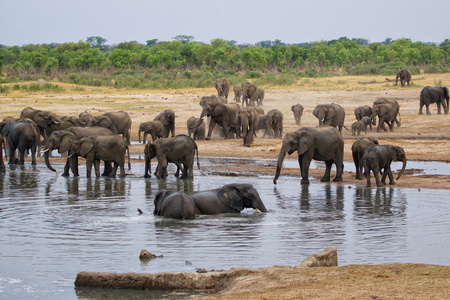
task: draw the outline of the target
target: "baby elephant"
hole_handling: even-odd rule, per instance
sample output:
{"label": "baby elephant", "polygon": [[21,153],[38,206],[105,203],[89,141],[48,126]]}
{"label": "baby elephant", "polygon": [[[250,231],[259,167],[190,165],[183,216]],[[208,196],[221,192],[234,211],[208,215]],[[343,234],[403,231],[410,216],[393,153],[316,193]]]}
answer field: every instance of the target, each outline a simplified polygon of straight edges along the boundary
{"label": "baby elephant", "polygon": [[367,135],[366,126],[362,120],[352,123],[351,127],[352,135],[353,136],[355,136],[357,132],[358,137],[360,135],[361,131],[364,131]]}
{"label": "baby elephant", "polygon": [[195,204],[192,198],[186,194],[180,191],[176,191],[160,190],[156,195],[154,201],[154,215],[163,216],[161,217],[176,219],[194,219],[195,215]]}
{"label": "baby elephant", "polygon": [[[405,171],[407,161],[404,149],[402,147],[390,145],[373,145],[368,147],[364,153],[363,158],[365,173],[367,180],[367,186],[370,187],[370,171],[372,170],[378,187],[384,186],[385,184],[386,177],[389,176],[390,182],[391,185],[395,184],[391,169],[391,161],[403,161],[403,166],[401,170],[398,174],[397,181]],[[379,175],[381,169],[384,169],[382,177],[380,182]]]}

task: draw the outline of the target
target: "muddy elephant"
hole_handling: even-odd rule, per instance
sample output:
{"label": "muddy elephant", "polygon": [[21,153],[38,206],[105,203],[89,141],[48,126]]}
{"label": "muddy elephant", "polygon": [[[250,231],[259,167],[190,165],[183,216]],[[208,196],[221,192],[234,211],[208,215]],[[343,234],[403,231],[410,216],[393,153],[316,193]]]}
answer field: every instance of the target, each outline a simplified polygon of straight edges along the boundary
{"label": "muddy elephant", "polygon": [[173,138],[175,135],[175,114],[173,110],[171,109],[166,109],[155,117],[153,121],[161,121],[164,127],[163,137],[165,138],[169,137],[169,133]]}
{"label": "muddy elephant", "polygon": [[117,112],[107,112],[101,115],[92,117],[88,125],[89,127],[96,126],[104,127],[109,129],[115,134],[121,134],[126,140],[127,144],[130,144],[130,133],[131,129],[132,121],[128,113],[123,111],[119,111]]}
{"label": "muddy elephant", "polygon": [[218,97],[223,97],[228,100],[228,96],[230,87],[228,80],[225,78],[217,79],[216,80],[215,87],[218,93]]}
{"label": "muddy elephant", "polygon": [[[34,126],[26,122],[18,122],[11,121],[7,122],[0,122],[0,132],[7,142],[9,149],[9,164],[16,164],[24,165],[25,159],[25,152],[28,153],[31,149],[32,165],[36,165],[36,155],[37,147],[40,141],[40,137],[37,132]],[[16,160],[15,155],[16,148],[19,152],[19,160]]]}
{"label": "muddy elephant", "polygon": [[360,106],[356,108],[355,107],[354,113],[357,121],[361,120],[364,116],[366,116],[370,117],[372,114],[372,107],[371,107],[368,105],[363,105],[365,106]]}
{"label": "muddy elephant", "polygon": [[[42,136],[44,143],[52,131],[57,130],[56,125],[60,124],[61,120],[59,116],[53,112],[47,111],[37,110],[30,107],[25,107],[22,111],[20,115],[20,119],[28,118],[32,120],[37,126],[37,132],[39,136]],[[40,139],[38,145],[40,145]]]}
{"label": "muddy elephant", "polygon": [[[371,186],[370,179],[370,173],[372,170],[378,187],[381,187],[385,185],[386,177],[389,176],[390,183],[391,185],[395,184],[394,178],[392,174],[391,167],[392,161],[402,161],[403,165],[401,170],[398,174],[397,181],[405,171],[407,161],[405,152],[403,148],[398,146],[388,145],[372,145],[367,148],[364,153],[363,157],[363,161],[367,182],[367,186],[370,187]],[[379,174],[383,168],[383,173],[380,181]]]}
{"label": "muddy elephant", "polygon": [[[92,127],[71,127],[65,130],[57,131],[52,132],[48,138],[43,150],[45,162],[48,169],[56,173],[56,170],[52,167],[49,159],[51,151],[57,150],[59,154],[69,154],[70,149],[72,148],[73,142],[84,137],[113,135],[112,131],[103,127],[94,126]],[[74,176],[79,176],[78,167],[78,155],[74,155],[67,159],[62,176],[69,176],[69,169],[72,170]],[[108,175],[111,171],[110,163],[105,163],[105,170],[103,175]]]}
{"label": "muddy elephant", "polygon": [[260,212],[268,212],[256,189],[250,184],[229,184],[220,188],[204,191],[195,192],[188,195],[194,200],[196,207],[196,214],[204,214],[211,215],[227,213],[239,213],[246,208],[253,208]]}
{"label": "muddy elephant", "polygon": [[156,195],[154,201],[154,210],[153,214],[167,218],[187,220],[185,219],[194,219],[195,215],[195,204],[192,198],[188,195],[180,191],[176,191],[160,190]]}
{"label": "muddy elephant", "polygon": [[234,96],[234,101],[240,103],[242,94],[242,88],[239,86],[234,86],[233,89],[235,97]]}
{"label": "muddy elephant", "polygon": [[[207,135],[205,140],[210,140],[212,132],[216,124],[221,125],[224,130],[224,135],[226,139],[232,138],[236,130],[236,114],[240,107],[239,104],[235,103],[225,104],[219,101],[217,98],[202,102],[203,98],[200,104],[201,104],[203,108],[197,124],[190,129],[194,129],[201,125],[205,116],[211,117]],[[233,134],[230,137],[230,132]]]}
{"label": "muddy elephant", "polygon": [[283,116],[282,112],[277,109],[271,109],[267,114],[267,120],[271,136],[275,138],[282,138],[283,128]]}
{"label": "muddy elephant", "polygon": [[374,145],[378,145],[379,143],[377,139],[369,137],[370,138],[360,138],[355,141],[352,146],[352,155],[356,170],[356,174],[355,178],[359,180],[363,179],[362,173],[363,175],[363,156],[365,151],[369,146]]}
{"label": "muddy elephant", "polygon": [[287,133],[283,139],[282,144],[278,158],[276,173],[272,183],[276,184],[280,174],[284,158],[288,154],[290,155],[297,150],[299,164],[302,178],[300,184],[309,184],[309,168],[312,159],[325,162],[326,166],[325,174],[321,179],[322,183],[330,181],[330,173],[333,162],[336,166],[336,177],[332,180],[336,182],[342,181],[343,167],[344,142],[342,136],[336,128],[327,126],[321,127],[304,127],[294,132]]}
{"label": "muddy elephant", "polygon": [[301,104],[297,103],[297,104],[291,106],[291,111],[293,112],[296,125],[300,125],[301,121],[301,119],[303,112],[304,108]]}
{"label": "muddy elephant", "polygon": [[158,164],[155,174],[158,179],[165,179],[167,176],[167,166],[169,162],[174,163],[178,165],[183,164],[183,169],[181,178],[193,178],[193,167],[195,158],[195,154],[197,154],[197,165],[199,169],[200,167],[198,160],[198,149],[197,145],[193,139],[185,135],[181,135],[170,138],[165,138],[159,139],[152,143],[147,143],[144,149],[145,161],[145,170],[144,177],[151,177],[151,159],[155,157],[157,158]]}
{"label": "muddy elephant", "polygon": [[411,73],[408,69],[404,68],[399,68],[396,73],[396,81],[395,85],[397,85],[398,81],[399,77],[400,79],[402,88],[405,84],[406,82],[409,87],[410,85],[411,77]]}
{"label": "muddy elephant", "polygon": [[257,101],[258,97],[258,90],[255,84],[251,83],[243,83],[241,84],[242,94],[242,107],[244,107],[244,103],[245,101],[246,106],[256,106]]}
{"label": "muddy elephant", "polygon": [[375,118],[378,117],[378,122],[377,133],[382,129],[387,132],[387,130],[384,123],[388,124],[390,131],[393,131],[394,124],[396,123],[399,128],[401,124],[399,119],[400,115],[399,109],[399,105],[397,101],[393,99],[383,98],[378,98],[374,103],[372,107],[372,117],[373,125],[377,124]]}
{"label": "muddy elephant", "polygon": [[251,107],[243,108],[238,110],[236,118],[236,127],[237,133],[239,137],[243,138],[243,146],[249,147],[253,144],[254,138],[258,123],[259,119],[259,115],[255,109]]}
{"label": "muddy elephant", "polygon": [[367,134],[366,126],[364,122],[361,120],[357,121],[356,120],[353,124],[352,122],[351,128],[352,136],[358,135],[358,137],[361,133],[361,131],[363,131]]}
{"label": "muddy elephant", "polygon": [[447,87],[433,87],[427,86],[422,89],[420,96],[420,105],[419,114],[423,114],[422,110],[424,105],[426,106],[426,115],[430,115],[429,105],[432,103],[437,103],[437,114],[441,114],[441,104],[444,109],[444,113],[447,114],[449,113],[449,92]]}
{"label": "muddy elephant", "polygon": [[[125,177],[125,160],[126,152],[128,149],[128,145],[125,139],[118,135],[109,135],[105,136],[96,136],[84,137],[73,142],[72,147],[69,153],[70,156],[75,155],[81,156],[86,158],[86,173],[87,177],[91,177],[92,164],[94,164],[96,177],[100,177],[100,170],[99,165],[101,160],[108,162],[114,163],[114,166],[108,176],[115,177],[117,172],[118,167],[120,167],[120,177]],[[128,166],[131,168],[129,153],[128,154]]]}
{"label": "muddy elephant", "polygon": [[265,95],[265,91],[263,89],[259,88],[257,90],[257,106],[263,106],[263,102]]}
{"label": "muddy elephant", "polygon": [[147,135],[150,134],[152,138],[152,142],[159,138],[163,138],[164,136],[164,126],[162,122],[157,120],[156,121],[152,121],[146,122],[141,123],[139,127],[138,132],[139,143],[141,143],[141,132],[143,132],[143,142],[145,145]]}
{"label": "muddy elephant", "polygon": [[344,109],[338,104],[333,103],[331,104],[320,104],[315,107],[313,114],[319,121],[319,126],[332,126],[338,128],[340,133],[342,134],[342,128],[344,127],[345,113]]}
{"label": "muddy elephant", "polygon": [[187,120],[187,124],[188,136],[191,137],[191,134],[194,140],[205,140],[205,124],[203,121],[200,126],[199,126],[194,129],[192,129],[199,121],[199,119],[193,116],[192,116]]}

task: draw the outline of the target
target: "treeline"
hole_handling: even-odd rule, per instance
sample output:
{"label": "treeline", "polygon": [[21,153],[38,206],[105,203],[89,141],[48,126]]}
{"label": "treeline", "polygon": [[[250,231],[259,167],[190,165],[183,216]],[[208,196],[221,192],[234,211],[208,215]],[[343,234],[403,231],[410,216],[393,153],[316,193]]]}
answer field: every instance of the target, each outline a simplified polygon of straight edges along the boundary
{"label": "treeline", "polygon": [[[1,82],[7,82],[45,77],[73,83],[122,87],[143,87],[161,88],[174,87],[170,81],[183,78],[186,82],[178,85],[198,86],[209,85],[215,76],[242,76],[253,77],[269,76],[270,80],[277,78],[281,75],[309,77],[326,76],[339,74],[357,75],[370,74],[393,75],[398,67],[407,67],[416,75],[422,69],[429,73],[449,72],[450,43],[448,39],[439,45],[402,39],[371,43],[363,39],[349,39],[345,37],[336,40],[287,45],[278,40],[272,41],[262,41],[254,45],[236,45],[235,41],[226,41],[222,39],[213,39],[209,44],[192,41],[189,37],[168,41],[149,40],[145,45],[133,41],[121,43],[114,47],[104,45],[106,40],[100,37],[89,37],[86,42],[80,41],[60,44],[26,45],[0,48],[0,60]],[[153,80],[158,83],[152,85],[144,82]],[[283,79],[278,84],[290,84]],[[135,79],[128,78],[128,83],[122,79],[130,76]]]}

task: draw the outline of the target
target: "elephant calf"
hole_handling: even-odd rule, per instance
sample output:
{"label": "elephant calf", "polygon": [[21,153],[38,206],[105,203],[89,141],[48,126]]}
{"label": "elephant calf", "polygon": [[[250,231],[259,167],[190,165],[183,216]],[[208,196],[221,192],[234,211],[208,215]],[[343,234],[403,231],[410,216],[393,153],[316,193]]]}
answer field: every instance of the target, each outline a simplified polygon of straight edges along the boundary
{"label": "elephant calf", "polygon": [[354,122],[351,126],[352,136],[355,136],[357,134],[359,136],[361,132],[362,131],[363,131],[367,134],[366,126],[362,120],[361,120]]}
{"label": "elephant calf", "polygon": [[355,141],[352,146],[352,155],[353,159],[356,169],[356,179],[361,180],[363,179],[362,173],[363,167],[363,156],[365,151],[369,146],[374,145],[378,145],[379,143],[377,139],[373,138],[369,137],[371,138],[360,138]]}

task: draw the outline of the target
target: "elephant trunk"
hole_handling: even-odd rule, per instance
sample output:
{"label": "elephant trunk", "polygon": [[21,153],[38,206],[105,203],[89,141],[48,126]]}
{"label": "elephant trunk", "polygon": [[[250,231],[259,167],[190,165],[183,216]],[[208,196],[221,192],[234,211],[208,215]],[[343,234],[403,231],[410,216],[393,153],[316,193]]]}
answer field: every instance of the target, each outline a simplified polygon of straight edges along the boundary
{"label": "elephant trunk", "polygon": [[50,150],[49,148],[48,148],[44,150],[45,154],[44,155],[46,165],[52,172],[56,172],[56,171],[51,165],[49,160]]}
{"label": "elephant trunk", "polygon": [[286,151],[282,148],[281,149],[278,158],[277,166],[276,171],[275,178],[274,176],[273,183],[276,184],[277,184],[277,180],[279,177],[281,170],[284,159],[286,155]]}
{"label": "elephant trunk", "polygon": [[247,137],[248,131],[248,121],[244,120],[241,125],[242,127],[242,134],[241,132],[240,137],[245,139]]}
{"label": "elephant trunk", "polygon": [[138,131],[139,145],[141,142],[141,131],[142,131],[140,127]]}
{"label": "elephant trunk", "polygon": [[398,173],[397,180],[402,176],[405,170],[407,161],[406,158],[407,157],[403,157],[403,161],[402,159],[403,165],[401,171]]}
{"label": "elephant trunk", "polygon": [[264,204],[259,196],[259,194],[253,201],[252,205],[254,209],[255,209],[259,212],[269,212],[266,208]]}
{"label": "elephant trunk", "polygon": [[202,112],[199,119],[196,124],[195,124],[192,126],[188,128],[192,129],[196,129],[202,124],[203,120],[203,119],[206,115],[206,108],[203,108]]}

